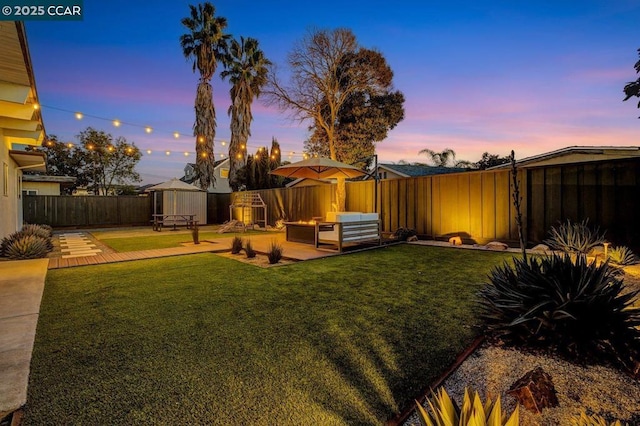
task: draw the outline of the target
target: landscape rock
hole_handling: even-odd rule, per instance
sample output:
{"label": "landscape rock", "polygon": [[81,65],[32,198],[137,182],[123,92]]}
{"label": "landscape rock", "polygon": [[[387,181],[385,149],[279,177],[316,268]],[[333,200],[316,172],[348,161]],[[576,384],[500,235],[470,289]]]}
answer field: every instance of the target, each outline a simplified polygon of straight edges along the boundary
{"label": "landscape rock", "polygon": [[504,243],[496,241],[492,241],[492,242],[487,243],[485,247],[490,250],[504,250],[508,249],[508,245]]}
{"label": "landscape rock", "polygon": [[418,237],[414,235],[415,236],[412,236],[408,238],[407,239],[408,242],[411,242],[418,241]]}
{"label": "landscape rock", "polygon": [[453,237],[452,237],[448,240],[451,245],[462,245],[462,242],[461,237],[457,236]]}
{"label": "landscape rock", "polygon": [[545,254],[550,252],[550,248],[547,245],[543,244],[538,244],[531,249],[532,252],[539,253],[545,253]]}
{"label": "landscape rock", "polygon": [[555,407],[558,406],[558,400],[553,382],[551,376],[539,366],[530,371],[512,385],[507,393],[515,397],[518,402],[528,410],[537,413],[541,413],[543,408]]}

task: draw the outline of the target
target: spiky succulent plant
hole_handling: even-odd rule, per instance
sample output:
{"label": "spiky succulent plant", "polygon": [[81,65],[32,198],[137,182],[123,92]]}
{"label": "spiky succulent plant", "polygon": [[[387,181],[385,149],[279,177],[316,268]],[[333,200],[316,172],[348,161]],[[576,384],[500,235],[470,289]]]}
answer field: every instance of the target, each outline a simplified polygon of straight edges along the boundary
{"label": "spiky succulent plant", "polygon": [[489,277],[491,283],[480,291],[481,316],[489,334],[511,343],[550,349],[571,359],[577,358],[587,361],[612,362],[632,370],[640,352],[640,309],[632,305],[639,291],[622,294],[624,285],[619,271],[609,266],[607,262],[598,265],[594,262],[587,262],[585,255],[572,256],[555,254],[547,257],[533,258],[526,262],[518,258],[513,258],[513,266],[506,263],[493,269]]}
{"label": "spiky succulent plant", "polygon": [[432,393],[434,394],[427,401],[429,412],[421,404],[417,403],[418,418],[423,426],[471,426],[475,425],[496,426],[515,426],[519,425],[519,406],[516,407],[512,414],[508,417],[503,413],[499,395],[495,402],[489,399],[483,404],[477,392],[470,392],[466,388],[462,404],[462,408],[459,408],[451,399],[444,388],[442,387]]}
{"label": "spiky succulent plant", "polygon": [[11,259],[18,260],[42,258],[46,257],[48,251],[46,239],[33,235],[28,235],[24,236],[21,236],[15,239],[6,249],[6,256]]}
{"label": "spiky succulent plant", "polygon": [[638,263],[638,258],[628,247],[624,246],[620,246],[612,248],[608,252],[608,257],[610,262],[618,265],[625,266],[632,265]]}
{"label": "spiky succulent plant", "polygon": [[588,225],[588,220],[578,223],[573,223],[567,219],[567,222],[551,228],[549,232],[550,237],[543,242],[554,250],[561,251],[565,253],[577,254],[578,253],[587,254],[592,250],[605,242],[604,233],[600,235],[598,227],[592,231]]}

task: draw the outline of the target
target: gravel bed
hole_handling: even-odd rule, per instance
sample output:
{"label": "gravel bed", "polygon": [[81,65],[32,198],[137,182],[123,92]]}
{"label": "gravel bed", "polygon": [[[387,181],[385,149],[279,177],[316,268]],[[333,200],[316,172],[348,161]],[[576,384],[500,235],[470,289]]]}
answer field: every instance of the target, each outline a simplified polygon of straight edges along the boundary
{"label": "gravel bed", "polygon": [[[454,373],[446,379],[443,385],[451,397],[460,405],[464,394],[464,388],[468,387],[478,391],[483,401],[489,396],[493,398],[500,394],[504,409],[510,414],[515,407],[515,399],[506,393],[513,383],[535,367],[540,366],[551,375],[559,401],[559,407],[545,409],[539,415],[520,408],[520,426],[558,426],[571,425],[573,416],[578,416],[582,410],[600,415],[608,421],[618,420],[631,426],[640,426],[640,382],[613,368],[601,366],[582,366],[554,357],[511,349],[489,346],[485,344],[464,361]],[[624,280],[628,291],[640,290],[640,264],[625,268]],[[420,426],[419,421],[415,412],[403,423],[403,426]],[[640,297],[635,304],[640,306]]]}
{"label": "gravel bed", "polygon": [[[533,426],[570,425],[572,417],[579,414],[583,408],[589,413],[596,413],[608,420],[618,419],[631,425],[640,425],[640,382],[614,369],[601,366],[592,366],[584,367],[553,357],[525,353],[517,350],[487,346],[481,348],[464,361],[461,365],[444,383],[444,387],[452,398],[460,405],[462,400],[465,386],[477,390],[484,401],[487,395],[495,398],[499,393],[505,410],[510,414],[515,407],[515,399],[505,393],[512,384],[526,373],[540,365],[551,376],[559,399],[559,407],[544,409],[539,416],[521,408],[520,413],[520,426]],[[421,425],[414,413],[403,426]]]}

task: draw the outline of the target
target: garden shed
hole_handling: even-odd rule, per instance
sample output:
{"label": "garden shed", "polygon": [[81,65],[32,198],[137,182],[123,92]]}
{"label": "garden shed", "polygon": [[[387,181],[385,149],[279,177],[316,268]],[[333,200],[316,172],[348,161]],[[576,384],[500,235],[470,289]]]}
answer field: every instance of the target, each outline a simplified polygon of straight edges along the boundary
{"label": "garden shed", "polygon": [[[161,214],[166,215],[194,215],[194,220],[201,224],[207,224],[207,193],[196,186],[186,183],[176,178],[174,178],[166,182],[148,188],[147,191],[153,194],[153,214],[157,215]],[[163,220],[165,225],[172,225],[175,219],[167,218]]]}

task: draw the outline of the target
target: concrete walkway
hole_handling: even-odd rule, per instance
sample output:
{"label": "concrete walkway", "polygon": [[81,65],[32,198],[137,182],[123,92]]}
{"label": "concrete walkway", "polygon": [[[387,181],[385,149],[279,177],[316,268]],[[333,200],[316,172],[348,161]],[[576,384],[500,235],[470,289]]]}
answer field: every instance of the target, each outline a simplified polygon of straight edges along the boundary
{"label": "concrete walkway", "polygon": [[35,259],[18,261],[0,261],[0,418],[22,407],[26,402],[30,364],[41,300],[43,292],[49,259]]}

